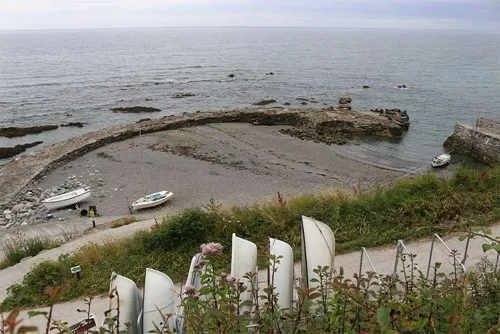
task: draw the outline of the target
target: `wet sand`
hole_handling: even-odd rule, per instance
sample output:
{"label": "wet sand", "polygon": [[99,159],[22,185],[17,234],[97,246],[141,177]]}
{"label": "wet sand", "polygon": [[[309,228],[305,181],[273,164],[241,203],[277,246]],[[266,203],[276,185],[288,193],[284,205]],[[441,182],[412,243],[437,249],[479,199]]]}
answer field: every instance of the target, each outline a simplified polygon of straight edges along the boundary
{"label": "wet sand", "polygon": [[117,216],[129,214],[128,206],[136,199],[144,195],[161,190],[168,190],[174,192],[174,198],[164,206],[140,214],[143,218],[155,216],[159,218],[184,208],[207,204],[212,199],[225,205],[244,205],[257,203],[276,196],[278,192],[287,196],[333,189],[369,188],[390,182],[404,174],[368,165],[337,155],[334,147],[302,140],[283,135],[278,131],[285,126],[256,126],[240,123],[223,123],[154,133],[111,144],[91,152],[47,174],[37,185],[43,189],[55,186],[74,175],[91,187],[93,194],[90,204],[96,205],[100,216]]}

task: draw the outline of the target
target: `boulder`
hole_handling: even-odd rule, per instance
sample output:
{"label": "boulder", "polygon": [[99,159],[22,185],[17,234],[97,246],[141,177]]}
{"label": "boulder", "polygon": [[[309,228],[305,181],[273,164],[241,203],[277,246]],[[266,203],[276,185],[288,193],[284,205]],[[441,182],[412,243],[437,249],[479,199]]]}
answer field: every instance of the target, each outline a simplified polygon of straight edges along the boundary
{"label": "boulder", "polygon": [[339,104],[350,104],[352,101],[353,100],[349,97],[341,97],[339,100]]}
{"label": "boulder", "polygon": [[233,74],[229,74],[228,76],[229,78],[233,78],[236,76]]}
{"label": "boulder", "polygon": [[370,88],[370,86],[368,85],[363,85],[363,88],[366,89]]}
{"label": "boulder", "polygon": [[262,106],[274,103],[278,102],[277,101],[273,99],[268,99],[270,100],[262,100],[253,104],[253,105]]}

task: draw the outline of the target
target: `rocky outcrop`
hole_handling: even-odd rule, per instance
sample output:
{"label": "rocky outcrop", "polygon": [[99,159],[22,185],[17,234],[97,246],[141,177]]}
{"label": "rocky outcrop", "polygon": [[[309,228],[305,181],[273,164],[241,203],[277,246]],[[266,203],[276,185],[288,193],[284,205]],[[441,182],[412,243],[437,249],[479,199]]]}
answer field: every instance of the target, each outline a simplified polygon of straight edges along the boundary
{"label": "rocky outcrop", "polygon": [[409,122],[409,117],[406,111],[405,110],[395,109],[371,109],[370,111],[377,113],[381,115],[390,119],[398,124],[398,125],[406,130],[409,128],[410,120]]}
{"label": "rocky outcrop", "polygon": [[253,104],[253,105],[260,106],[264,106],[270,104],[276,103],[277,101],[273,99],[268,99],[270,100],[262,100]]}
{"label": "rocky outcrop", "polygon": [[34,142],[25,144],[17,145],[13,147],[0,147],[0,159],[6,159],[14,156],[26,151],[27,148],[30,148],[38,145],[44,142],[40,141],[36,141],[38,142]]}
{"label": "rocky outcrop", "polygon": [[184,98],[197,96],[193,93],[177,93],[172,96],[172,98],[179,99]]}
{"label": "rocky outcrop", "polygon": [[38,134],[47,131],[58,129],[58,125],[41,125],[43,126],[23,127],[10,127],[0,128],[0,137],[5,137],[9,138],[20,137],[31,134]]}
{"label": "rocky outcrop", "polygon": [[474,125],[457,124],[452,135],[445,140],[444,145],[448,150],[452,150],[461,154],[473,157],[487,164],[500,163],[500,121],[498,120],[488,118],[480,117]]}
{"label": "rocky outcrop", "polygon": [[143,113],[160,112],[161,110],[156,108],[150,107],[138,106],[134,106],[132,107],[124,107],[112,108],[111,110],[116,113],[120,112],[123,113]]}
{"label": "rocky outcrop", "polygon": [[74,127],[83,128],[86,123],[80,122],[72,122],[65,124],[61,124],[61,127]]}
{"label": "rocky outcrop", "polygon": [[333,136],[338,134],[349,136],[360,134],[370,134],[380,136],[401,136],[390,129],[400,125],[389,117],[368,111],[344,111],[332,107],[325,109],[310,109],[306,108],[298,109],[252,108],[228,111],[205,112],[166,116],[162,118],[142,122],[140,128],[134,123],[113,126],[47,146],[42,150],[21,158],[6,165],[2,168],[0,176],[0,206],[7,210],[9,203],[16,200],[23,190],[54,169],[91,151],[108,144],[144,134],[216,123],[235,122],[241,122],[259,125],[290,125],[306,131],[312,130]]}

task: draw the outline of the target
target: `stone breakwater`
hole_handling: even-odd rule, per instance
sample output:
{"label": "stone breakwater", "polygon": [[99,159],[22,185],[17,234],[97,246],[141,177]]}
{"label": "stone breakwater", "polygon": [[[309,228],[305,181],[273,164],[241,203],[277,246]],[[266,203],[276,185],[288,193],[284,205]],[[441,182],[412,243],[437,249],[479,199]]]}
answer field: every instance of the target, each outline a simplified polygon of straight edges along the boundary
{"label": "stone breakwater", "polygon": [[91,151],[111,143],[134,137],[143,134],[215,123],[242,122],[258,125],[287,125],[302,129],[319,131],[326,136],[365,134],[394,137],[402,137],[405,127],[400,124],[400,115],[394,114],[384,114],[368,111],[353,111],[330,107],[326,109],[294,109],[272,108],[253,108],[230,111],[206,112],[195,113],[164,117],[159,119],[154,119],[135,124],[118,125],[90,133],[48,146],[39,152],[35,152],[14,161],[4,166],[0,171],[0,211],[9,210],[15,205],[25,203],[26,189],[35,189],[36,181],[51,171]]}
{"label": "stone breakwater", "polygon": [[477,118],[476,125],[458,124],[455,126],[454,133],[445,141],[444,146],[448,149],[452,149],[458,153],[471,156],[487,164],[500,163],[500,121],[493,119],[482,117]]}

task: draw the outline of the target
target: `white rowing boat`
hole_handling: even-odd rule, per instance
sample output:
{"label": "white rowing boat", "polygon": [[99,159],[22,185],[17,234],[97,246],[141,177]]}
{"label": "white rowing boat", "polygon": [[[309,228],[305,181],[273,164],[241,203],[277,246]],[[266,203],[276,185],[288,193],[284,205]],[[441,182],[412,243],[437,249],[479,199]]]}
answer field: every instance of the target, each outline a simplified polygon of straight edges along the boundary
{"label": "white rowing boat", "polygon": [[131,334],[142,334],[142,325],[140,320],[140,316],[142,308],[142,295],[134,282],[128,278],[117,274],[114,271],[111,276],[110,285],[110,296],[115,289],[118,293],[113,293],[114,297],[109,299],[109,309],[108,318],[117,317],[119,309],[119,332],[124,331]]}
{"label": "white rowing boat", "polygon": [[335,240],[334,233],[328,225],[309,217],[302,216],[302,285],[309,288],[318,287],[319,283],[310,281],[314,278],[319,280],[319,275],[313,271],[319,268],[317,267],[328,267],[328,272],[331,276],[334,267],[335,247]]}
{"label": "white rowing boat", "polygon": [[51,210],[62,208],[76,204],[85,201],[91,197],[90,190],[82,188],[46,199],[40,202],[48,209]]}
{"label": "white rowing boat", "polygon": [[[148,268],[146,270],[144,289],[142,321],[143,325],[142,330],[143,333],[161,332],[169,332],[173,330],[175,325],[175,319],[170,315],[174,315],[175,291],[174,292],[175,286],[171,279],[165,274],[156,270]],[[164,324],[164,316],[169,315],[168,324]]]}
{"label": "white rowing boat", "polygon": [[284,309],[291,310],[293,297],[294,285],[294,274],[293,251],[291,246],[285,242],[276,239],[270,238],[270,253],[273,257],[269,266],[268,279],[268,285],[274,285],[274,293],[277,294],[277,301],[280,309]]}
{"label": "white rowing boat", "polygon": [[451,155],[447,154],[442,154],[433,158],[431,163],[433,168],[444,166],[450,163],[451,159]]}
{"label": "white rowing boat", "polygon": [[[200,272],[197,268],[201,262],[204,258],[203,253],[198,253],[192,258],[188,275],[185,286],[190,286],[194,287],[195,291],[199,291],[202,285],[201,282],[201,276],[202,272]],[[178,309],[177,316],[176,325],[177,333],[182,334],[185,330],[184,311],[184,307],[181,302],[181,304]]]}
{"label": "white rowing boat", "polygon": [[153,193],[143,197],[139,199],[132,203],[132,208],[135,210],[140,210],[155,207],[160,205],[164,203],[173,197],[173,193],[168,191],[162,191],[154,193]]}
{"label": "white rowing boat", "polygon": [[[257,248],[256,244],[247,240],[237,237],[235,233],[232,234],[232,247],[231,270],[231,276],[237,279],[247,287],[247,290],[241,294],[241,301],[252,300],[252,295],[250,281],[243,277],[249,273],[257,273]],[[240,310],[242,314],[246,310],[251,310],[251,307],[245,307]],[[253,282],[256,286],[257,282],[256,275],[255,274]]]}

